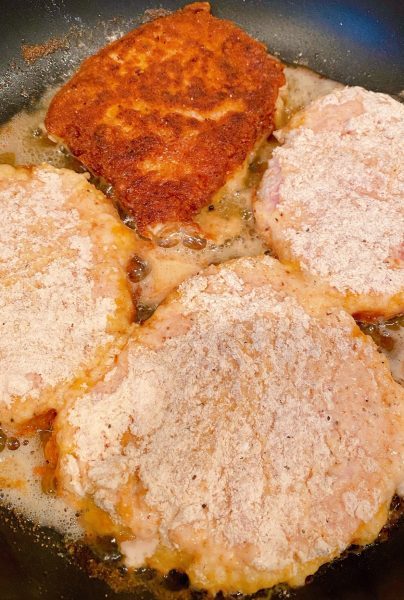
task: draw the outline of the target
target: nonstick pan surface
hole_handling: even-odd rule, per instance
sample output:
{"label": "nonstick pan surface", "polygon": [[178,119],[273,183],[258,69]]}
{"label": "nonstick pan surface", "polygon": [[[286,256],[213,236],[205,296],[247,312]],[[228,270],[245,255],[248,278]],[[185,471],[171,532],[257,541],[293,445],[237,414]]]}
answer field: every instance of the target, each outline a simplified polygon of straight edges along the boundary
{"label": "nonstick pan surface", "polygon": [[[372,90],[390,93],[400,99],[404,88],[404,4],[402,0],[260,0],[211,0],[214,15],[233,20],[254,36],[265,42],[271,51],[287,62],[304,64],[326,76],[351,85],[361,85]],[[20,109],[32,105],[48,85],[61,81],[87,56],[106,43],[109,37],[127,31],[156,9],[174,10],[186,3],[167,0],[161,2],[129,0],[99,0],[92,2],[81,0],[0,0],[0,122],[4,122]],[[48,530],[34,530],[0,508],[0,600],[62,599],[73,600],[110,598],[115,599],[154,600],[154,593],[141,583],[130,593],[113,593],[106,584],[89,576],[64,556],[56,534]],[[298,600],[404,600],[404,520],[388,533],[387,541],[376,544],[359,554],[351,553],[345,559],[322,568],[309,584],[297,591],[274,593],[273,598],[289,597]],[[23,60],[22,46],[46,44],[50,39],[57,40],[58,50],[29,63]],[[173,592],[173,598],[182,596],[183,592]]]}

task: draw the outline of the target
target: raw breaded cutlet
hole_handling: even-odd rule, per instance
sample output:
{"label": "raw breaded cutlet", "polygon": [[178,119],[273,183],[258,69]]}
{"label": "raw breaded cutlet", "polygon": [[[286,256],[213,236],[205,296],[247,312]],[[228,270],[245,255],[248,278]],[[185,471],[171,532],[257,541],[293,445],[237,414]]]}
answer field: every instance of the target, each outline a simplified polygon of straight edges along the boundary
{"label": "raw breaded cutlet", "polygon": [[351,544],[372,543],[386,521],[393,493],[404,493],[404,390],[393,379],[373,341],[361,331],[325,287],[266,256],[236,260],[212,267],[182,284],[143,326],[137,326],[111,372],[75,405],[59,413],[54,425],[54,446],[59,454],[56,474],[59,490],[83,516],[87,533],[115,537],[128,568],[150,567],[164,573],[176,568],[186,572],[193,587],[226,594],[238,592],[249,594],[282,582],[299,586],[322,565],[342,553]]}
{"label": "raw breaded cutlet", "polygon": [[0,240],[0,423],[6,431],[17,431],[29,421],[61,407],[103,377],[126,342],[130,332],[133,315],[133,304],[126,275],[126,266],[133,253],[134,234],[119,221],[118,215],[106,198],[81,175],[67,169],[58,169],[45,164],[35,167],[17,167],[0,164],[0,197],[1,217]]}
{"label": "raw breaded cutlet", "polygon": [[85,61],[77,73],[59,92],[51,103],[45,122],[49,134],[60,139],[91,171],[111,183],[120,202],[135,219],[139,230],[145,234],[149,226],[164,222],[189,221],[214,195],[243,163],[258,140],[272,131],[274,107],[279,88],[285,82],[282,64],[268,54],[263,44],[255,40],[230,22],[213,17],[208,3],[194,3],[177,12],[144,25],[124,36]]}
{"label": "raw breaded cutlet", "polygon": [[343,298],[346,309],[362,321],[390,318],[404,312],[404,159],[403,150],[404,122],[404,106],[387,95],[353,87],[335,91],[315,101],[294,117],[285,129],[274,134],[283,144],[274,150],[256,198],[255,209],[257,229],[282,262],[291,263],[327,283]]}

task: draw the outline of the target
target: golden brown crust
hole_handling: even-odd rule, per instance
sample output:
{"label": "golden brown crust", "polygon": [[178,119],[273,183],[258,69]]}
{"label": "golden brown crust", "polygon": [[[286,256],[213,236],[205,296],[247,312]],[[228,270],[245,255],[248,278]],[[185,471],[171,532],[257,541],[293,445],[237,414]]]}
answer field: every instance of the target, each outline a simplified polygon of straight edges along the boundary
{"label": "golden brown crust", "polygon": [[135,217],[140,230],[159,222],[174,221],[189,221],[212,197],[228,178],[244,161],[259,137],[272,131],[274,106],[279,88],[284,82],[281,63],[268,55],[264,45],[254,40],[230,22],[218,19],[210,15],[209,3],[194,3],[173,14],[143,25],[86,60],[78,72],[55,97],[47,114],[46,127],[50,133],[62,139],[70,149],[87,167],[113,184],[120,201]]}

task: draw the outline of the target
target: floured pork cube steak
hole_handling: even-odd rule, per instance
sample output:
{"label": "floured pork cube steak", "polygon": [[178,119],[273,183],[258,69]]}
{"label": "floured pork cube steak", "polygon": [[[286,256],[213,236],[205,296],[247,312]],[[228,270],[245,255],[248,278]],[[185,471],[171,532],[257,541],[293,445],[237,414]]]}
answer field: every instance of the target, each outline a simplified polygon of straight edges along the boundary
{"label": "floured pork cube steak", "polygon": [[253,39],[232,23],[211,16],[209,3],[190,4],[177,12],[141,26],[86,60],[76,74],[57,94],[50,105],[45,124],[50,135],[61,140],[84,165],[113,185],[117,198],[136,222],[137,229],[149,238],[161,234],[162,225],[169,223],[180,230],[180,223],[188,223],[213,197],[231,175],[241,168],[258,140],[273,130],[274,108],[279,88],[285,82],[281,63],[268,54],[263,44]]}
{"label": "floured pork cube steak", "polygon": [[376,317],[388,317],[404,312],[404,106],[386,95],[370,92],[357,87],[334,92],[316,101],[293,118],[289,126],[276,134],[283,144],[274,151],[261,185],[255,206],[257,225],[263,237],[283,262],[298,264],[304,270],[327,282],[344,297],[347,309],[364,320]]}
{"label": "floured pork cube steak", "polygon": [[[373,541],[386,520],[390,501],[404,480],[404,391],[393,379],[371,339],[360,332],[353,319],[329,296],[270,257],[240,259],[219,267],[213,267],[183,284],[143,327],[139,325],[113,371],[70,409],[59,414],[54,427],[59,453],[57,476],[60,490],[84,513],[90,533],[114,535],[129,567],[147,565],[165,572],[173,568],[186,570],[194,586],[214,591],[251,593],[282,581],[298,586],[323,563],[340,554],[350,543],[363,544]],[[97,531],[97,525],[108,523],[99,510],[110,515],[110,531]]]}
{"label": "floured pork cube steak", "polygon": [[26,421],[51,409],[60,409],[69,394],[87,389],[104,374],[127,339],[129,326],[133,317],[133,306],[126,278],[126,265],[132,252],[133,236],[122,224],[104,196],[88,183],[85,177],[68,170],[59,170],[45,165],[33,168],[15,168],[4,165],[0,167],[0,202],[1,212],[0,245],[0,421],[3,428],[13,429]]}

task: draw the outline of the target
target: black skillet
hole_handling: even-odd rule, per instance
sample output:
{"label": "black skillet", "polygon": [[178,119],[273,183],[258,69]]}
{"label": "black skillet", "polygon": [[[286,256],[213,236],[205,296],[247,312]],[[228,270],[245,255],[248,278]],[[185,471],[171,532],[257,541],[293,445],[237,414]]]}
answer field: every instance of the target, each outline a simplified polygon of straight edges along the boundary
{"label": "black skillet", "polygon": [[[284,61],[301,63],[329,77],[348,84],[355,84],[398,96],[404,88],[404,0],[212,0],[213,13],[236,22],[254,36],[266,42],[271,52],[278,54]],[[0,123],[25,106],[31,106],[47,85],[62,80],[86,56],[105,44],[106,37],[138,25],[145,11],[158,8],[175,9],[186,2],[171,0],[96,0],[0,0]],[[51,531],[32,531],[28,524],[22,525],[0,508],[0,600],[62,599],[75,600],[110,598],[141,600],[153,600],[155,596],[146,583],[139,583],[133,592],[116,594],[104,583],[90,577],[69,561],[57,547],[57,536]],[[289,597],[298,600],[404,600],[404,520],[389,533],[387,541],[374,545],[359,555],[352,553],[346,558],[320,570],[310,583],[300,590],[290,592]],[[62,39],[64,47],[29,65],[22,59],[21,46],[47,43],[50,38]],[[164,589],[181,587],[184,582],[175,578],[165,583]],[[276,592],[273,597],[285,597],[283,592]],[[173,598],[182,596],[182,592],[173,592]]]}

